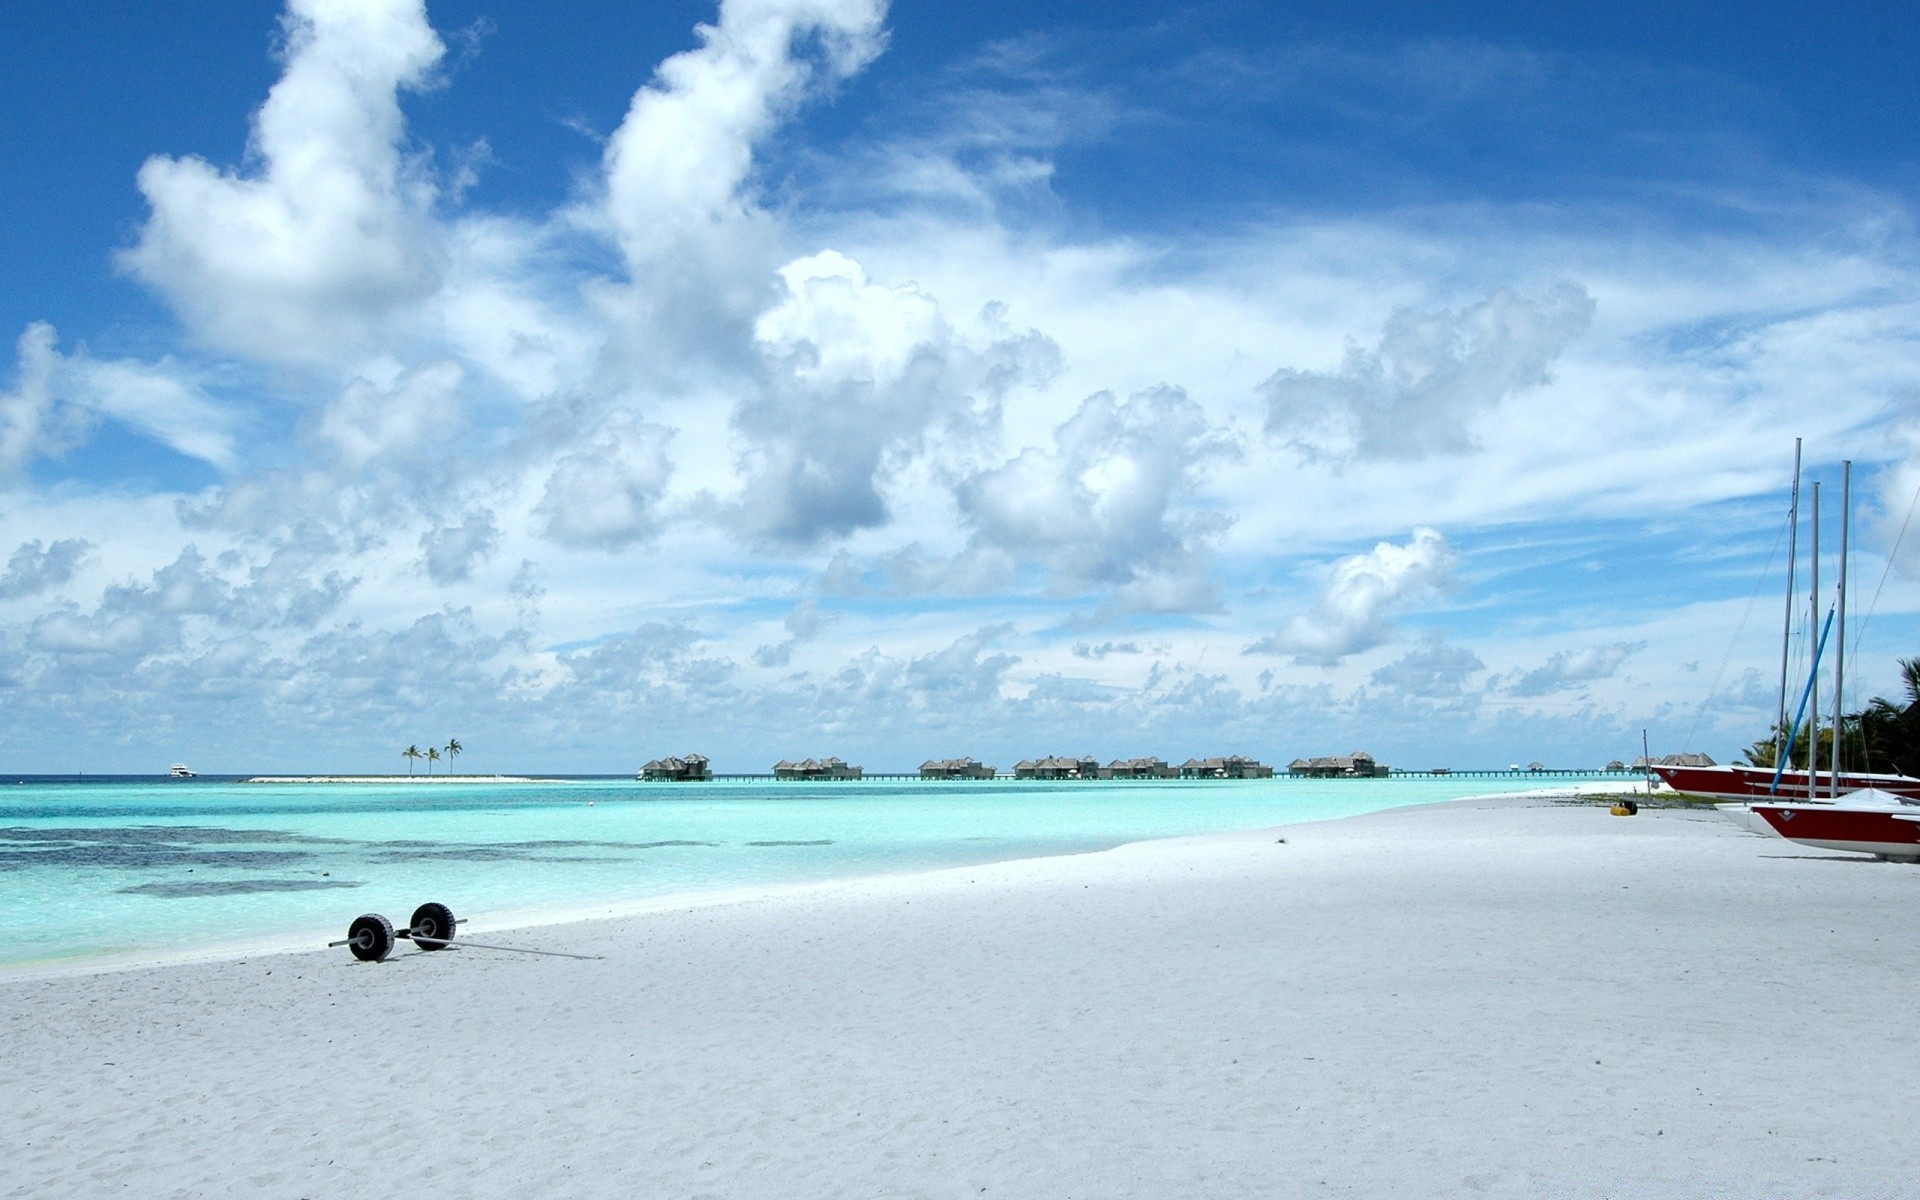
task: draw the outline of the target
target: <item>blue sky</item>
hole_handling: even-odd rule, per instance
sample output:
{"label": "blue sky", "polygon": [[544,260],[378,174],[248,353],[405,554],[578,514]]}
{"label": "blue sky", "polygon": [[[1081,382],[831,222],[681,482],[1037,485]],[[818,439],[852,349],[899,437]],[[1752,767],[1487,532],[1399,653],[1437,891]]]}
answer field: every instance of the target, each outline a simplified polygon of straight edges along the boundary
{"label": "blue sky", "polygon": [[15,346],[0,385],[0,767],[29,770],[382,769],[405,743],[461,737],[472,769],[625,770],[656,754],[700,749],[728,770],[828,752],[887,768],[947,756],[1373,752],[1401,766],[1601,762],[1654,742],[1723,756],[1766,730],[1777,682],[1784,494],[1794,437],[1834,499],[1840,458],[1855,459],[1859,686],[1890,692],[1893,657],[1914,652],[1919,596],[1899,531],[1920,481],[1914,208],[1920,16],[1896,6],[1091,5],[959,6],[848,0],[656,5],[302,0],[281,4],[11,6],[0,24],[0,323]]}

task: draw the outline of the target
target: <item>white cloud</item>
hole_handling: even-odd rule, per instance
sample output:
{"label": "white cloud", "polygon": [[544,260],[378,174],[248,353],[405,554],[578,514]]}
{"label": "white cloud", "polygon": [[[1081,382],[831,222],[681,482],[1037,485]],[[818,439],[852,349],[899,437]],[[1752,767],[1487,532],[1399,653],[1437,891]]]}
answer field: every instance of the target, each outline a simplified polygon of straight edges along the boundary
{"label": "white cloud", "polygon": [[883,491],[891,476],[922,451],[928,434],[944,431],[963,450],[997,426],[1000,403],[1014,386],[1042,386],[1050,379],[1057,355],[1050,341],[1032,331],[1007,330],[996,309],[986,314],[984,348],[956,333],[932,298],[910,283],[891,287],[869,281],[858,262],[828,250],[790,263],[780,271],[786,295],[756,323],[755,339],[766,360],[766,393],[741,404],[734,421],[750,446],[741,467],[746,481],[732,514],[736,525],[753,536],[801,544],[887,523],[890,513]]}
{"label": "white cloud", "polygon": [[1389,688],[1411,697],[1438,698],[1457,696],[1466,691],[1471,677],[1485,669],[1485,665],[1477,654],[1465,647],[1449,644],[1436,633],[1426,639],[1424,643],[1392,663],[1375,670],[1370,677],[1375,686]]}
{"label": "white cloud", "polygon": [[499,544],[500,530],[491,511],[480,509],[467,512],[460,523],[431,530],[421,535],[420,544],[427,573],[435,583],[446,586],[470,579],[475,563],[488,557]]}
{"label": "white cloud", "polygon": [[60,359],[55,347],[57,336],[51,325],[37,321],[24,330],[17,341],[17,364],[15,388],[0,395],[0,483],[7,480],[40,455],[58,452],[76,441],[70,414],[63,414],[57,405],[52,377]]}
{"label": "white cloud", "polygon": [[4,571],[0,573],[0,600],[34,597],[68,582],[91,547],[91,543],[83,539],[67,538],[45,545],[38,539],[20,545],[9,558]]}
{"label": "white cloud", "polygon": [[1102,659],[1113,654],[1135,655],[1141,653],[1140,647],[1132,642],[1117,643],[1109,641],[1098,644],[1076,643],[1072,648],[1072,653],[1077,657],[1095,659]]}
{"label": "white cloud", "polygon": [[1017,656],[1001,653],[987,653],[992,644],[1013,632],[1013,625],[1004,624],[976,630],[942,649],[914,659],[906,668],[906,681],[932,703],[948,703],[958,701],[980,701],[997,695],[1006,672],[1020,661]]}
{"label": "white cloud", "polygon": [[459,363],[443,359],[407,371],[391,360],[371,362],[363,373],[352,379],[321,415],[318,434],[348,468],[358,472],[384,459],[404,461],[430,455],[461,433],[462,408],[460,392],[467,375]]}
{"label": "white cloud", "polygon": [[1417,528],[1404,546],[1382,541],[1367,553],[1346,557],[1335,564],[1322,597],[1311,611],[1295,617],[1276,635],[1264,638],[1247,647],[1247,653],[1287,654],[1300,664],[1334,665],[1346,657],[1381,644],[1393,636],[1392,611],[1404,601],[1451,585],[1457,556],[1440,532],[1431,528]]}
{"label": "white cloud", "polygon": [[129,360],[98,360],[81,351],[65,356],[57,348],[58,335],[51,325],[36,321],[19,338],[16,389],[0,396],[0,479],[17,472],[36,457],[57,456],[83,442],[89,429],[107,417],[184,455],[227,469],[235,465],[234,416],[168,360],[153,365]]}
{"label": "white cloud", "polygon": [[1107,585],[1135,589],[1127,594],[1145,611],[1183,611],[1209,603],[1203,556],[1208,543],[1226,527],[1229,518],[1196,502],[1202,466],[1234,454],[1232,442],[1209,424],[1203,408],[1179,389],[1162,387],[1134,394],[1123,402],[1104,392],[1086,398],[1072,417],[1054,430],[1052,451],[1029,447],[1008,461],[963,480],[956,489],[960,508],[979,543],[1052,574],[1067,586]]}
{"label": "white cloud", "polygon": [[829,250],[790,262],[779,270],[787,294],[755,323],[755,338],[772,358],[786,362],[795,379],[805,385],[822,386],[862,383],[884,386],[898,381],[926,349],[942,347],[954,337],[936,302],[911,283],[890,287],[871,282],[857,262],[835,251]]}
{"label": "white cloud", "polygon": [[406,156],[399,90],[427,86],[444,51],[419,0],[290,0],[284,23],[287,67],[255,118],[249,149],[259,168],[250,174],[223,171],[199,158],[151,157],[139,172],[139,186],[152,211],[137,244],[122,257],[125,267],[168,300],[198,336],[213,346],[268,360],[323,361],[374,334],[384,314],[434,292],[444,265],[431,212],[436,190],[420,165]]}
{"label": "white cloud", "polygon": [[660,525],[658,506],[673,468],[668,455],[672,431],[639,421],[626,412],[614,412],[601,423],[592,441],[583,449],[560,457],[549,476],[543,497],[534,510],[547,537],[564,546],[618,550],[654,536]]}
{"label": "white cloud", "polygon": [[810,597],[797,602],[782,622],[789,637],[780,643],[762,645],[755,650],[753,657],[755,662],[764,667],[778,668],[787,666],[791,661],[795,648],[818,637],[831,621],[831,616],[822,613],[816,599]]}
{"label": "white cloud", "polygon": [[1484,301],[1455,312],[1423,312],[1401,307],[1390,316],[1377,348],[1369,351],[1349,342],[1341,367],[1333,373],[1281,369],[1260,386],[1268,405],[1267,429],[1305,451],[1337,458],[1418,458],[1475,449],[1474,422],[1514,393],[1548,384],[1550,365],[1573,338],[1588,329],[1595,305],[1583,288],[1563,282],[1535,301],[1501,289]]}
{"label": "white cloud", "polygon": [[741,193],[752,169],[754,149],[814,86],[826,85],[856,73],[883,48],[884,0],[723,0],[717,23],[696,28],[702,46],[672,56],[659,66],[653,82],[640,89],[605,151],[606,212],[631,268],[641,270],[665,252],[748,216],[750,208]]}
{"label": "white cloud", "polygon": [[204,461],[224,470],[236,466],[234,418],[230,410],[212,400],[201,388],[174,373],[168,364],[152,365],[123,360],[106,362],[76,355],[65,360],[70,392],[75,401],[149,436],[184,455]]}
{"label": "white cloud", "polygon": [[1613,677],[1628,658],[1646,648],[1647,642],[1620,642],[1572,651],[1556,651],[1542,665],[1504,683],[1504,689],[1517,697],[1538,697],[1561,691],[1579,689],[1590,683]]}

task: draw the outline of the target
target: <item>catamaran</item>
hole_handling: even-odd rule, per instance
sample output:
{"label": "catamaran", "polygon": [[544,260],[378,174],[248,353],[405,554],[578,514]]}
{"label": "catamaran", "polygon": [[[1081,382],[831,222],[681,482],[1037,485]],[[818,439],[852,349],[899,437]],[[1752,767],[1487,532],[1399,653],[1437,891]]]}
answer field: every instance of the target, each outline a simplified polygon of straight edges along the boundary
{"label": "catamaran", "polygon": [[1755,800],[1748,807],[1784,838],[1809,847],[1875,855],[1882,860],[1920,862],[1920,800],[1868,787],[1851,793],[1835,801],[1801,803]]}
{"label": "catamaran", "polygon": [[[1780,700],[1775,739],[1775,766],[1654,767],[1675,790],[1732,801],[1787,840],[1815,848],[1870,854],[1882,860],[1920,862],[1920,779],[1894,774],[1843,771],[1840,760],[1843,746],[1847,582],[1851,462],[1844,463],[1838,586],[1823,626],[1819,623],[1821,596],[1818,577],[1819,483],[1813,485],[1811,629],[1821,630],[1812,650],[1810,673],[1791,726],[1785,721],[1788,654],[1783,646]],[[1832,703],[1832,738],[1826,772],[1819,769],[1819,706],[1814,703],[1805,767],[1789,771],[1787,761],[1816,690],[1821,656],[1837,620],[1838,634]],[[1797,542],[1800,448],[1796,441],[1793,521],[1796,538],[1789,541],[1789,637],[1794,605],[1794,549]]]}
{"label": "catamaran", "polygon": [[[1840,562],[1835,600],[1821,623],[1822,597],[1819,578],[1819,483],[1813,483],[1810,581],[1806,612],[1810,618],[1809,630],[1818,628],[1808,678],[1791,725],[1787,720],[1787,691],[1791,629],[1797,611],[1796,576],[1800,502],[1801,442],[1796,439],[1788,560],[1788,590],[1775,740],[1775,767],[1653,765],[1652,770],[1678,792],[1751,806],[1760,801],[1824,805],[1828,809],[1855,794],[1865,792],[1920,802],[1920,779],[1903,775],[1843,770],[1839,761],[1844,710],[1847,580],[1850,522],[1851,462],[1843,465]],[[1832,727],[1835,733],[1826,770],[1818,762],[1820,717],[1817,693],[1819,668],[1829,635],[1836,635]],[[1809,762],[1796,770],[1786,764],[1811,706],[1812,720],[1807,743]],[[1868,802],[1869,825],[1878,823],[1880,811]]]}
{"label": "catamaran", "polygon": [[[1704,767],[1654,765],[1653,771],[1675,791],[1722,801],[1747,802],[1762,800],[1816,801],[1824,797],[1830,804],[1835,783],[1831,772],[1790,769],[1776,773],[1774,769],[1735,765]],[[1920,801],[1920,779],[1897,774],[1844,771],[1838,774],[1838,792],[1843,796],[1865,788]]]}

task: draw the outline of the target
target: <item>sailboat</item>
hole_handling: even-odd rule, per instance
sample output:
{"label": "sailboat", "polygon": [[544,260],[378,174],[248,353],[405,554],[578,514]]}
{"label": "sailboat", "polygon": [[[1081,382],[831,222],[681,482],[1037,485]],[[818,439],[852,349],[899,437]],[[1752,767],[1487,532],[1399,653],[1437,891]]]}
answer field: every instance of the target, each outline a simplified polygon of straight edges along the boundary
{"label": "sailboat", "polygon": [[[1843,464],[1841,536],[1836,596],[1814,648],[1812,669],[1792,726],[1776,727],[1776,765],[1766,795],[1748,801],[1747,809],[1783,838],[1808,847],[1868,854],[1887,861],[1920,862],[1920,781],[1909,777],[1842,772],[1840,761],[1843,748],[1847,577],[1850,524],[1851,461]],[[1819,769],[1817,704],[1809,736],[1807,768],[1790,781],[1784,764],[1816,685],[1821,652],[1837,623],[1829,770],[1823,778]],[[1815,483],[1813,512],[1812,615],[1819,616],[1818,549],[1818,487]],[[1754,789],[1764,768],[1736,768],[1735,775]],[[1798,488],[1798,451],[1796,447],[1796,496]],[[1784,716],[1784,685],[1780,712]]]}
{"label": "sailboat", "polygon": [[1868,854],[1889,861],[1920,862],[1920,800],[1870,787],[1847,794],[1836,801],[1810,802],[1755,801],[1748,807],[1775,831],[1788,840],[1810,847]]}
{"label": "sailboat", "polygon": [[[1814,802],[1831,795],[1835,787],[1834,778],[1827,770],[1815,773],[1805,769],[1781,771],[1777,784],[1774,769],[1734,765],[1703,767],[1655,766],[1651,769],[1675,791],[1714,800],[1747,803],[1776,799]],[[1836,778],[1840,796],[1862,790],[1874,790],[1920,802],[1920,779],[1898,774],[1841,771]]]}
{"label": "sailboat", "polygon": [[[1796,611],[1796,563],[1800,504],[1801,442],[1796,439],[1789,547],[1788,589],[1774,755],[1777,766],[1652,766],[1652,770],[1676,791],[1758,809],[1760,802],[1795,802],[1833,806],[1844,797],[1863,792],[1920,803],[1920,779],[1904,775],[1842,770],[1840,759],[1845,664],[1847,577],[1850,525],[1851,462],[1843,464],[1840,564],[1837,594],[1822,623],[1819,572],[1819,483],[1813,484],[1812,507],[1809,628],[1818,630],[1807,680],[1791,725],[1786,719],[1791,630]],[[1835,732],[1826,771],[1818,763],[1819,731],[1818,674],[1829,636],[1836,635],[1832,726]],[[1787,764],[1811,703],[1812,723],[1808,738],[1808,763],[1795,770]]]}

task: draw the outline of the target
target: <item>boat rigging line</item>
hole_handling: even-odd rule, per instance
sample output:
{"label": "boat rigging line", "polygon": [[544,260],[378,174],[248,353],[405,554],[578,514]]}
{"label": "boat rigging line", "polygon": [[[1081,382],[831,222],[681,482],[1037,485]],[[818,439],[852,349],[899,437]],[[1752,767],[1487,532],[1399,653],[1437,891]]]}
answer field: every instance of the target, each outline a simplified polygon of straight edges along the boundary
{"label": "boat rigging line", "polygon": [[1832,722],[1832,739],[1829,758],[1831,770],[1829,792],[1830,798],[1837,800],[1840,793],[1840,775],[1843,767],[1845,659],[1846,651],[1846,614],[1850,520],[1851,459],[1842,462],[1841,534],[1839,553],[1836,608],[1838,615],[1838,641],[1836,645],[1834,692]]}
{"label": "boat rigging line", "polygon": [[[1779,549],[1781,540],[1789,534],[1789,527],[1784,525],[1777,534],[1764,564],[1758,573],[1741,619],[1732,638],[1729,642],[1721,663],[1696,713],[1695,719],[1683,746],[1690,751],[1708,709],[1717,695],[1726,670],[1743,634]],[[1783,663],[1781,717],[1784,722],[1784,667]]]}
{"label": "boat rigging line", "polygon": [[[1812,665],[1795,716],[1787,743],[1790,748],[1796,738],[1816,684],[1820,660],[1833,625],[1834,611],[1829,609],[1826,621],[1814,650]],[[1814,786],[1817,746],[1814,736],[1810,734],[1808,758],[1808,783],[1810,796]],[[1776,761],[1774,777],[1769,789],[1769,795],[1777,795],[1781,779],[1786,767],[1786,762],[1784,758]]]}
{"label": "boat rigging line", "polygon": [[1852,666],[1857,671],[1859,653],[1864,644],[1883,589],[1916,512],[1920,507],[1920,484],[1917,484],[1904,518],[1891,548],[1865,615],[1861,619],[1860,626],[1854,645]]}
{"label": "boat rigging line", "polygon": [[[1792,495],[1789,519],[1788,572],[1785,602],[1786,610],[1783,626],[1790,631],[1794,616],[1800,495],[1802,468],[1802,438],[1795,438]],[[1781,668],[1775,734],[1775,763],[1782,761],[1788,747],[1784,741],[1791,634],[1782,638]]]}

